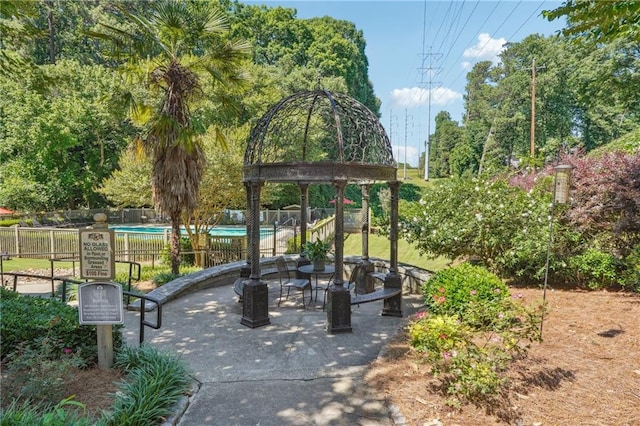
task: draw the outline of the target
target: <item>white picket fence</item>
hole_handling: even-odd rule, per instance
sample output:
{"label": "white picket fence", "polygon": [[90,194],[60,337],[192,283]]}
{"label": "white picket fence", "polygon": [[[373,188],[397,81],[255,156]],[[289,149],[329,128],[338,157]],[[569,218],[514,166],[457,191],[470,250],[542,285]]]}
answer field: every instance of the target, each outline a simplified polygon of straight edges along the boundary
{"label": "white picket fence", "polygon": [[[47,259],[79,259],[79,230],[71,228],[33,227],[13,226],[11,227],[0,227],[0,253],[8,257],[42,258]],[[141,262],[158,260],[160,254],[169,242],[171,233],[168,229],[161,233],[150,233],[130,231],[115,231],[115,250],[116,260]],[[207,258],[206,267],[237,260],[246,259],[247,249],[247,236],[210,236],[207,244],[196,254]],[[266,226],[261,233],[261,256],[274,256],[284,254],[287,249],[287,242],[298,235],[299,226]],[[335,234],[335,217],[331,217],[319,222],[317,226],[310,228],[311,239],[329,239]]]}

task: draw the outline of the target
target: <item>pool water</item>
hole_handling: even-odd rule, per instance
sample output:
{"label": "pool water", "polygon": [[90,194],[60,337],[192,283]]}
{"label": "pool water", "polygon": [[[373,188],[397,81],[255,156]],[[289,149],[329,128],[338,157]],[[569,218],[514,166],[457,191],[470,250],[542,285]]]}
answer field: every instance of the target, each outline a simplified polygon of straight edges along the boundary
{"label": "pool water", "polygon": [[[162,234],[166,231],[170,231],[171,228],[167,226],[148,226],[143,225],[139,226],[110,226],[110,228],[116,232],[135,232],[157,234]],[[214,227],[208,233],[213,236],[232,237],[246,236],[246,228],[242,227]],[[181,229],[181,235],[186,235],[186,231],[183,226]]]}

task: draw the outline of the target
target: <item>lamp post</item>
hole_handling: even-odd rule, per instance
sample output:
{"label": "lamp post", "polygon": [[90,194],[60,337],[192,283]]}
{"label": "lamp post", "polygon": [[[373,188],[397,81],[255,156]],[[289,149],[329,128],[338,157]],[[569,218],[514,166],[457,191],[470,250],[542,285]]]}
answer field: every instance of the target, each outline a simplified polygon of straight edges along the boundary
{"label": "lamp post", "polygon": [[[569,204],[569,194],[571,175],[573,166],[569,165],[559,165],[554,168],[554,180],[553,197],[549,219],[549,236],[546,260],[545,269],[545,273],[543,291],[543,305],[546,300],[546,292],[548,281],[550,257],[552,244],[553,222],[554,211],[557,204]],[[540,337],[542,337],[542,333],[544,317],[544,307],[543,309],[541,318],[540,333]]]}

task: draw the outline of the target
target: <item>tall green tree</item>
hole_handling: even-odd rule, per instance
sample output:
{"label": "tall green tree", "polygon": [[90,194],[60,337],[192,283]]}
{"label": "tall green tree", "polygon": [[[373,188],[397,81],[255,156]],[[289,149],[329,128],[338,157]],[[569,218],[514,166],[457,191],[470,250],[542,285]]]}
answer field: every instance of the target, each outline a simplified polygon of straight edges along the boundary
{"label": "tall green tree", "polygon": [[[55,65],[43,65],[39,69],[25,68],[19,79],[0,78],[0,111],[2,123],[0,133],[0,203],[24,211],[103,207],[106,200],[96,190],[96,185],[116,168],[119,154],[133,133],[132,126],[122,120],[122,110],[110,101],[111,93],[117,92],[121,82],[117,75],[104,67],[79,64],[75,61],[61,60]],[[42,76],[48,83],[42,86]]]}
{"label": "tall green tree", "polygon": [[461,140],[461,130],[456,121],[452,120],[450,114],[446,111],[440,111],[435,118],[435,131],[431,139],[430,156],[430,168],[433,172],[433,177],[447,177],[450,173],[450,168],[449,159],[451,152],[454,148]]}
{"label": "tall green tree", "polygon": [[95,37],[106,39],[113,43],[114,52],[127,60],[122,66],[137,74],[152,92],[156,94],[157,103],[153,105],[138,104],[143,131],[137,140],[152,159],[152,186],[154,203],[157,209],[169,216],[172,228],[171,251],[171,267],[173,273],[179,273],[180,259],[180,228],[182,215],[188,215],[196,208],[199,198],[198,194],[206,159],[199,135],[205,130],[204,123],[192,121],[192,109],[203,96],[203,74],[211,76],[208,82],[215,89],[222,87],[229,89],[241,86],[245,79],[241,66],[249,46],[244,42],[227,39],[228,24],[224,13],[214,3],[167,0],[159,0],[148,4],[148,14],[134,16],[123,4],[119,8],[119,13],[130,28],[104,24],[104,31],[93,33]]}
{"label": "tall green tree", "polygon": [[220,2],[232,12],[232,34],[248,39],[253,47],[253,63],[264,66],[276,66],[282,69],[284,76],[301,69],[310,70],[310,80],[305,81],[306,90],[317,86],[320,75],[322,86],[327,87],[326,79],[342,77],[347,85],[344,91],[364,104],[375,114],[379,114],[380,102],[374,93],[372,84],[368,75],[368,62],[365,52],[366,42],[362,31],[357,29],[353,23],[328,17],[306,19],[297,19],[295,9],[278,7],[272,8],[263,5],[257,6],[224,0]]}
{"label": "tall green tree", "polygon": [[563,35],[571,37],[580,37],[592,42],[602,43],[620,39],[634,40],[636,44],[640,43],[640,4],[637,0],[596,1],[576,0],[567,0],[559,7],[553,10],[544,10],[542,15],[551,21],[563,17],[567,19],[567,26],[562,31]]}

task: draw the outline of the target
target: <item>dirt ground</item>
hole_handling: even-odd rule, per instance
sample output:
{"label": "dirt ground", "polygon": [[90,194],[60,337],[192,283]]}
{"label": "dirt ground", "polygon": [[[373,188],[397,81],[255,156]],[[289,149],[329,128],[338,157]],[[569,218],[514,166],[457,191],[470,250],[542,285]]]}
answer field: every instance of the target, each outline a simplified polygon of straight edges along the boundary
{"label": "dirt ground", "polygon": [[[521,425],[640,425],[640,295],[612,292],[588,292],[576,290],[566,291],[547,291],[548,310],[543,326],[543,342],[533,344],[527,359],[519,361],[509,370],[509,386],[493,403],[480,406],[467,405],[455,410],[445,404],[446,396],[435,389],[435,382],[430,378],[428,365],[422,364],[408,346],[406,337],[402,333],[394,339],[383,357],[372,364],[366,379],[400,409],[408,425]],[[524,294],[525,300],[535,301],[542,298],[541,289],[515,289]]]}

